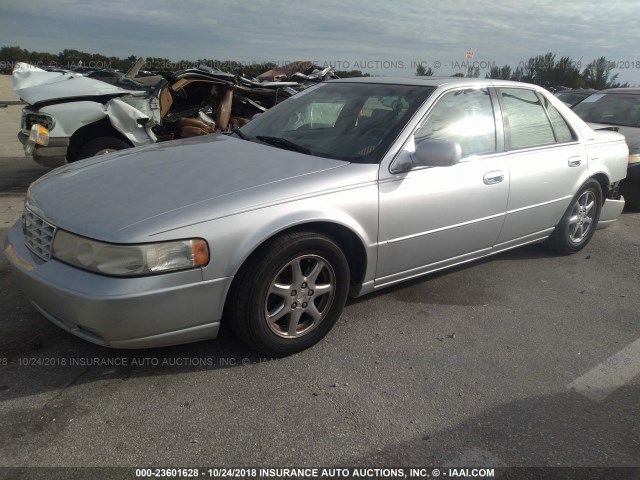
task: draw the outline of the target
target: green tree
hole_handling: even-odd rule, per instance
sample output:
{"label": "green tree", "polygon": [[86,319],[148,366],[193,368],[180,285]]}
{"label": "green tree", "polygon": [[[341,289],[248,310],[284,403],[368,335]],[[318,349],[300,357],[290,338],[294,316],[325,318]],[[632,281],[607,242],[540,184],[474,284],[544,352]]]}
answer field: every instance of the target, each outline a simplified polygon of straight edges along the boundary
{"label": "green tree", "polygon": [[29,54],[28,50],[24,50],[17,46],[3,46],[0,50],[0,61],[8,63],[13,63],[21,61],[27,61]]}
{"label": "green tree", "polygon": [[500,79],[507,80],[511,79],[512,74],[510,66],[505,64],[502,68],[495,65],[491,67],[490,71],[486,74],[485,78],[492,79]]}
{"label": "green tree", "polygon": [[628,86],[628,84],[621,84],[617,82],[618,74],[612,74],[612,71],[615,67],[615,62],[608,61],[604,56],[590,62],[585,68],[582,74],[582,78],[584,82],[584,86],[587,88],[601,89]]}
{"label": "green tree", "polygon": [[523,67],[519,66],[518,66],[512,74],[510,80],[515,81],[524,81],[524,71]]}
{"label": "green tree", "polygon": [[421,64],[418,64],[416,71],[416,76],[433,76],[434,73],[431,67],[428,67],[428,68]]}
{"label": "green tree", "polygon": [[369,77],[372,76],[368,73],[364,73],[360,70],[355,70],[345,71],[339,70],[341,71],[335,71],[335,73],[338,77],[343,78],[365,77]]}
{"label": "green tree", "polygon": [[569,57],[561,57],[554,67],[553,84],[554,87],[574,87],[581,88],[583,84],[582,78],[580,74],[581,60],[575,62]]}

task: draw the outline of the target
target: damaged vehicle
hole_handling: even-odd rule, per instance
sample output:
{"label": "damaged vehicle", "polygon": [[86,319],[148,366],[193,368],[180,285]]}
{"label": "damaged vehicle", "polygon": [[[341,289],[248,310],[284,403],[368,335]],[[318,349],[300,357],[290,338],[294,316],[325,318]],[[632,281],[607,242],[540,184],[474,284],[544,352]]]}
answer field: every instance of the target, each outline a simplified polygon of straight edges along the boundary
{"label": "damaged vehicle", "polygon": [[28,105],[23,109],[19,139],[24,146],[25,153],[42,165],[52,167],[111,152],[173,139],[210,134],[216,131],[230,131],[248,123],[252,118],[295,94],[309,85],[335,76],[330,68],[321,70],[306,62],[298,62],[291,68],[276,69],[271,81],[264,79],[248,79],[205,66],[155,75],[139,74],[145,60],[141,59],[125,74],[113,70],[92,71],[86,75],[73,72],[50,72],[19,62],[13,74],[14,90]]}
{"label": "damaged vehicle", "polygon": [[154,347],[214,338],[225,321],[250,347],[271,357],[299,352],[321,340],[339,319],[348,295],[356,297],[408,280],[525,245],[544,242],[561,254],[577,253],[589,243],[597,228],[615,222],[625,205],[617,189],[627,170],[628,149],[622,134],[592,130],[558,99],[540,87],[506,80],[417,78],[362,78],[319,83],[280,103],[233,133],[208,135],[118,152],[54,169],[28,188],[23,217],[8,231],[3,252],[13,267],[15,281],[40,313],[66,331],[100,345],[119,348]]}

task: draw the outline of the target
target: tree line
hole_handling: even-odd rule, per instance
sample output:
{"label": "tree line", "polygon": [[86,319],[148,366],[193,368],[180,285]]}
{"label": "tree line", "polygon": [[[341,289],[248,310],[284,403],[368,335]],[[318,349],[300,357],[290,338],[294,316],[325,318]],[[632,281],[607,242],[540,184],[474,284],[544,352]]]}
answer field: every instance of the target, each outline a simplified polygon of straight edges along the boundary
{"label": "tree line", "polygon": [[[5,65],[11,66],[18,62],[25,62],[39,67],[50,66],[67,69],[87,68],[96,69],[110,69],[126,71],[136,62],[137,58],[134,54],[124,58],[84,52],[72,49],[65,49],[56,55],[46,52],[29,51],[18,46],[2,46],[0,50],[0,66]],[[143,69],[156,72],[167,71],[177,71],[201,65],[219,69],[226,72],[251,78],[279,66],[273,62],[242,62],[230,60],[201,59],[176,61],[159,57],[147,57]],[[342,78],[370,75],[359,70],[335,71]]]}
{"label": "tree line", "polygon": [[[559,57],[554,53],[550,52],[543,55],[538,55],[522,62],[515,68],[507,64],[501,66],[492,66],[484,78],[513,80],[536,84],[552,90],[566,88],[587,88],[599,89],[629,86],[617,81],[618,74],[612,73],[617,64],[602,57],[593,60],[582,68],[581,60],[574,61],[568,56]],[[72,49],[65,49],[57,54],[32,51],[15,46],[2,46],[0,50],[0,65],[5,64],[13,65],[17,62],[24,62],[39,66],[53,66],[70,69],[81,67],[100,69],[112,69],[126,71],[135,63],[137,57],[133,55],[124,58],[94,54]],[[247,77],[255,77],[278,66],[273,62],[265,62],[261,63],[226,60],[203,59],[174,61],[159,57],[147,57],[143,69],[153,71],[176,71],[201,65],[218,68],[226,72]],[[338,76],[344,78],[370,75],[359,70],[337,71]],[[480,68],[471,66],[467,72],[454,74],[453,76],[480,77]],[[434,76],[433,69],[418,64],[416,76]]]}
{"label": "tree line", "polygon": [[[515,68],[507,64],[501,66],[492,66],[484,78],[511,80],[536,84],[551,90],[566,89],[580,89],[585,88],[601,90],[606,88],[629,87],[628,83],[621,83],[617,81],[618,75],[613,73],[617,63],[607,60],[604,56],[593,60],[582,68],[582,60],[574,61],[568,56],[558,57],[555,53],[550,52],[532,57],[528,61],[522,62]],[[465,73],[458,73],[453,76],[479,77],[481,70],[477,67],[472,67]],[[419,65],[416,72],[416,76],[433,76],[433,69]]]}

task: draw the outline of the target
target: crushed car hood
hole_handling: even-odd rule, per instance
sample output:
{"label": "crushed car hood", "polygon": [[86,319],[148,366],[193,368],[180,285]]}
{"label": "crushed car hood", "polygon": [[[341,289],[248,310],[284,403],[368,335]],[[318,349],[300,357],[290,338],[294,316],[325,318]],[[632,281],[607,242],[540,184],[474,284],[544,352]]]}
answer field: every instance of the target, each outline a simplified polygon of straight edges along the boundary
{"label": "crushed car hood", "polygon": [[13,89],[20,98],[31,105],[47,101],[74,98],[99,97],[112,97],[126,95],[144,95],[148,92],[124,89],[99,80],[89,78],[73,73],[49,72],[24,63],[18,63],[13,73]]}
{"label": "crushed car hood", "polygon": [[122,243],[144,241],[161,232],[237,213],[282,199],[311,193],[309,177],[350,164],[347,162],[305,155],[222,135],[211,135],[172,142],[167,142],[119,152],[68,165],[49,172],[31,185],[27,195],[27,206],[61,229],[100,240]]}

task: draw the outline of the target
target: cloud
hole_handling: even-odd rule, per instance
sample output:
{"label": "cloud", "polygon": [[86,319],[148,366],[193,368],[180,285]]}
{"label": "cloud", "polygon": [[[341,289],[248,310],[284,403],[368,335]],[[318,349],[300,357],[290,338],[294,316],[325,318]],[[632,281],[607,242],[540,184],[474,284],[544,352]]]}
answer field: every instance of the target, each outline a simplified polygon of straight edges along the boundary
{"label": "cloud", "polygon": [[[408,0],[401,2],[355,0],[347,3],[336,0],[315,1],[299,0],[293,4],[262,0],[241,3],[216,0],[170,0],[96,0],[92,2],[65,0],[46,2],[39,0],[0,0],[0,45],[19,45],[30,50],[57,52],[67,48],[119,56],[138,55],[168,58],[172,60],[206,58],[252,61],[304,59],[351,62],[369,60],[440,62],[442,66],[463,61],[468,48],[473,48],[477,58],[489,63],[516,65],[535,55],[551,52],[587,63],[602,55],[614,61],[626,61],[629,68],[619,71],[621,79],[640,84],[640,59],[636,50],[636,28],[633,21],[637,16],[637,4],[623,0],[587,0],[571,3],[554,0],[490,1],[438,1]],[[373,73],[412,74],[410,69],[396,72],[378,71]],[[456,69],[441,67],[441,74],[451,74]]]}

